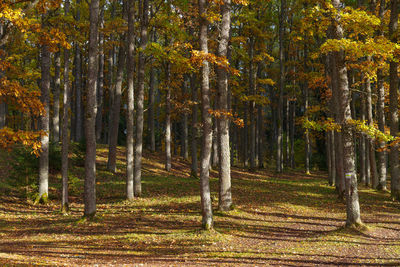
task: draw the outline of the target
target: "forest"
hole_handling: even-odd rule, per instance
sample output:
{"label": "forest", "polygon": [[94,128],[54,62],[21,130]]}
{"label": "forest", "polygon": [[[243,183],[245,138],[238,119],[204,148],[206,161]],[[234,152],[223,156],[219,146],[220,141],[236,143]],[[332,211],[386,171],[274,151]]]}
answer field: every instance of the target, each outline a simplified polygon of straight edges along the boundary
{"label": "forest", "polygon": [[400,192],[399,61],[400,57],[399,22],[400,0],[33,0],[0,0],[0,265],[53,265],[89,266],[94,264],[144,266],[315,266],[400,266]]}

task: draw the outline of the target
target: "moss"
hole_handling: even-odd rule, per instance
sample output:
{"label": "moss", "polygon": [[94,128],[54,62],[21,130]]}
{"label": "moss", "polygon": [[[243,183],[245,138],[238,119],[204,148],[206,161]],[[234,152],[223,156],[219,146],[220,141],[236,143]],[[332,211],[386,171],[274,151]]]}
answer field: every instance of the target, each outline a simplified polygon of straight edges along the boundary
{"label": "moss", "polygon": [[47,193],[43,193],[45,194],[39,195],[37,196],[34,202],[35,205],[42,204],[47,204],[48,202],[48,195]]}

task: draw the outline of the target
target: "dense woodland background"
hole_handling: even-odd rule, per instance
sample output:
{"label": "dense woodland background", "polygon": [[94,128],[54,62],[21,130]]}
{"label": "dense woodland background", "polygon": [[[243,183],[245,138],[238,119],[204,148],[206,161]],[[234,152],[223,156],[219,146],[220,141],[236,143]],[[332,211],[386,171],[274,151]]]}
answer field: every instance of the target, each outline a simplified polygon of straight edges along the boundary
{"label": "dense woodland background", "polygon": [[[72,166],[84,164],[84,216],[90,219],[96,214],[96,144],[107,146],[107,171],[125,177],[126,199],[134,201],[142,195],[142,151],[162,152],[166,171],[171,172],[173,160],[178,154],[191,165],[191,177],[199,179],[203,229],[213,228],[213,212],[210,185],[210,169],[219,171],[218,210],[226,211],[232,210],[231,166],[244,167],[251,173],[264,168],[274,169],[277,174],[298,168],[309,174],[317,170],[328,171],[328,185],[335,186],[338,197],[346,201],[347,226],[362,226],[357,184],[361,183],[378,190],[390,190],[393,201],[400,200],[398,93],[399,88],[398,65],[398,1],[288,1],[236,0],[206,1],[163,0],[119,1],[44,1],[1,1],[0,6],[1,83],[0,94],[0,142],[4,149],[15,150],[25,171],[27,162],[37,162],[19,144],[26,146],[39,157],[38,170],[39,182],[34,197],[36,203],[47,202],[49,194],[49,170],[61,169],[62,187],[56,198],[61,200],[63,212],[69,213],[69,174],[71,152],[79,159]],[[118,173],[117,146],[126,147],[126,169]]]}

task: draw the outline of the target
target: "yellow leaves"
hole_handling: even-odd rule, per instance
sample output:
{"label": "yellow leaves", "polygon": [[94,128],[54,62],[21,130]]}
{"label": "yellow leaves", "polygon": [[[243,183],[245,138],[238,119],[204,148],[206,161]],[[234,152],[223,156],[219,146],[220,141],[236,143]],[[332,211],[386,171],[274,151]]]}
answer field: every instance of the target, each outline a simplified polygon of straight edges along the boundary
{"label": "yellow leaves", "polygon": [[10,128],[4,127],[6,128],[0,129],[0,147],[4,149],[11,149],[14,145],[19,143],[31,148],[34,155],[39,156],[41,150],[41,146],[40,137],[46,135],[46,133],[42,131],[35,132],[29,131],[21,131],[23,130],[15,131]]}
{"label": "yellow leaves", "polygon": [[192,50],[191,52],[191,56],[190,60],[193,66],[197,66],[199,69],[205,60],[212,64],[215,64],[217,67],[222,68],[234,75],[239,76],[240,72],[234,68],[230,67],[230,63],[226,57],[219,57],[214,54],[210,53],[205,53],[202,51],[196,50]]}
{"label": "yellow leaves", "polygon": [[243,119],[239,118],[237,114],[232,113],[232,111],[218,110],[213,110],[211,109],[207,112],[216,118],[219,118],[224,117],[230,119],[234,124],[240,128],[242,128],[244,127],[244,123]]}
{"label": "yellow leaves", "polygon": [[271,79],[267,78],[264,79],[260,78],[258,80],[257,78],[257,83],[261,85],[268,85],[273,86],[277,83]]}

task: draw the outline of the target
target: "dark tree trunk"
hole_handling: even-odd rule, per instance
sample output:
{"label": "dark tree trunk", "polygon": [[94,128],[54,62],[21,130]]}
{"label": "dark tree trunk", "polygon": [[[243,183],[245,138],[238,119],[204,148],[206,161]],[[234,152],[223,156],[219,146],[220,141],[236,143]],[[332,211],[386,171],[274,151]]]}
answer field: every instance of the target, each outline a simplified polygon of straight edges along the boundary
{"label": "dark tree trunk", "polygon": [[[70,65],[70,52],[68,49],[64,49],[64,81],[63,104],[62,134],[61,162],[62,186],[62,192],[61,211],[66,214],[69,210],[68,189],[68,162],[69,142],[70,140],[68,131],[69,125],[69,121],[70,97],[70,83],[69,79]],[[65,12],[66,17],[69,12],[70,4],[69,0],[65,0],[64,6]]]}
{"label": "dark tree trunk", "polygon": [[96,136],[95,132],[96,110],[96,88],[98,69],[98,31],[99,9],[99,0],[92,0],[90,4],[90,19],[89,38],[89,52],[88,56],[89,58],[88,73],[87,96],[85,113],[85,132],[86,146],[85,169],[84,192],[84,217],[91,218],[96,214],[96,192],[95,188],[96,184]]}
{"label": "dark tree trunk", "polygon": [[[389,110],[390,116],[390,134],[395,137],[398,136],[399,127],[398,110],[398,92],[399,88],[398,67],[398,62],[394,61],[390,61],[390,91],[389,89],[390,98]],[[400,201],[400,181],[399,158],[399,144],[392,144],[389,155],[390,164],[391,182],[391,193],[393,198]],[[389,27],[389,35],[393,43],[397,42],[398,18],[398,0],[391,0],[391,13]]]}
{"label": "dark tree trunk", "polygon": [[285,38],[285,32],[286,10],[286,0],[281,0],[281,6],[279,18],[279,54],[280,68],[279,91],[278,109],[277,124],[277,144],[276,167],[276,171],[280,174],[282,171],[282,150],[283,128],[283,101],[285,82],[285,66],[284,68],[285,60],[284,56]]}
{"label": "dark tree trunk", "polygon": [[290,166],[291,168],[295,168],[295,128],[296,110],[296,103],[297,102],[293,101],[291,107],[290,126],[290,149],[291,147],[290,154]]}
{"label": "dark tree trunk", "polygon": [[[83,138],[83,115],[82,111],[83,109],[82,102],[82,55],[80,45],[76,43],[75,48],[75,104],[75,141],[81,142]],[[79,7],[76,14],[76,21],[79,23],[81,15]],[[82,0],[77,0],[77,4],[78,6]]]}
{"label": "dark tree trunk", "polygon": [[[200,173],[202,217],[202,223],[203,229],[208,230],[213,228],[213,223],[212,204],[211,200],[209,179],[210,161],[212,141],[212,119],[209,113],[211,107],[210,102],[209,75],[210,71],[209,62],[205,59],[202,64],[201,75],[201,97],[202,115],[203,131]],[[207,14],[207,0],[199,0],[199,8],[200,30],[199,34],[200,48],[201,51],[206,54],[208,53],[208,38],[207,33],[208,23],[206,14]]]}
{"label": "dark tree trunk", "polygon": [[[166,121],[165,146],[166,159],[165,166],[166,171],[170,171],[171,169],[171,163],[172,159],[171,152],[171,91],[169,85],[170,83],[168,82],[168,87],[166,91]],[[166,72],[166,77],[167,81],[171,81],[170,80],[170,63],[167,63]],[[174,142],[174,150],[176,150],[176,142]],[[173,132],[176,133],[176,131]]]}
{"label": "dark tree trunk", "polygon": [[[256,153],[256,130],[255,107],[255,100],[251,100],[249,103],[250,137],[249,135],[250,155],[250,171],[255,171],[256,165],[255,155]],[[249,63],[249,92],[250,96],[254,96],[256,93],[256,78],[257,72],[256,67],[254,61],[255,46],[255,42],[254,37],[250,37],[249,44],[249,58],[250,62]]]}
{"label": "dark tree trunk", "polygon": [[116,170],[116,165],[117,147],[119,127],[120,115],[121,104],[122,88],[123,77],[126,60],[126,50],[122,40],[121,42],[118,54],[118,60],[116,81],[115,88],[115,92],[114,101],[112,109],[112,120],[108,131],[110,135],[109,149],[108,158],[107,169],[115,174]]}
{"label": "dark tree trunk", "polygon": [[155,132],[155,126],[154,107],[154,103],[155,99],[154,94],[156,79],[156,71],[154,67],[153,66],[150,70],[149,91],[149,99],[148,106],[149,104],[148,111],[148,127],[150,138],[150,149],[151,153],[156,151]]}
{"label": "dark tree trunk", "polygon": [[196,78],[195,74],[192,74],[190,78],[190,85],[192,93],[192,100],[193,104],[192,109],[191,135],[191,176],[197,178],[198,176],[198,167],[197,146],[197,132],[198,110],[198,103],[197,105],[198,97],[198,89],[196,85]]}
{"label": "dark tree trunk", "polygon": [[[98,77],[97,92],[97,103],[96,126],[96,140],[99,141],[101,140],[101,136],[103,125],[103,114],[104,84],[104,62],[105,58],[104,53],[104,35],[101,30],[99,33],[99,69]],[[99,26],[100,28],[104,28],[104,8],[102,8],[100,12],[100,22]]]}

